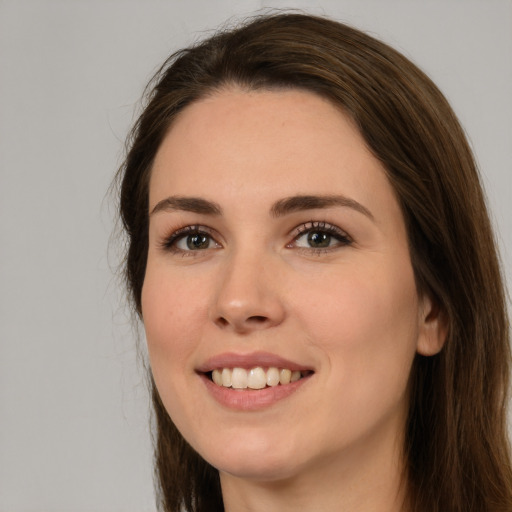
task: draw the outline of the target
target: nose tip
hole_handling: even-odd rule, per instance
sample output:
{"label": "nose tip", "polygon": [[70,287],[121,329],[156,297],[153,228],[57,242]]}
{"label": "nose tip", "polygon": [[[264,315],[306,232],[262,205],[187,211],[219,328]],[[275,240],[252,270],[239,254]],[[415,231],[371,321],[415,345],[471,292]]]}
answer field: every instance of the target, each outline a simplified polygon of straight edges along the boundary
{"label": "nose tip", "polygon": [[262,263],[260,259],[257,263],[251,265],[248,261],[241,262],[237,265],[232,265],[219,276],[218,291],[213,309],[212,319],[219,328],[230,330],[240,333],[245,333],[255,330],[260,330],[278,325],[283,321],[285,312],[279,286],[275,279],[275,273],[271,274],[261,266]]}

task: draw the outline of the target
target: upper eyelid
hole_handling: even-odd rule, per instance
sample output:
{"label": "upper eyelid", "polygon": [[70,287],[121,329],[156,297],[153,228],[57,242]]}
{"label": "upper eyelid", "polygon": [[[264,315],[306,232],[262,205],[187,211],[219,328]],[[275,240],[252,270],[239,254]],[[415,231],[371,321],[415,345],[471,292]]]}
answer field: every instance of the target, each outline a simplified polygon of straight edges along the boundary
{"label": "upper eyelid", "polygon": [[352,238],[347,231],[334,224],[324,221],[309,221],[296,226],[292,231],[294,238],[296,238],[303,234],[313,230],[325,231],[343,236],[350,239]]}
{"label": "upper eyelid", "polygon": [[204,233],[210,235],[217,233],[214,229],[204,225],[196,224],[191,225],[187,225],[180,228],[173,229],[170,233],[169,237],[175,236],[179,236],[183,234],[192,233]]}

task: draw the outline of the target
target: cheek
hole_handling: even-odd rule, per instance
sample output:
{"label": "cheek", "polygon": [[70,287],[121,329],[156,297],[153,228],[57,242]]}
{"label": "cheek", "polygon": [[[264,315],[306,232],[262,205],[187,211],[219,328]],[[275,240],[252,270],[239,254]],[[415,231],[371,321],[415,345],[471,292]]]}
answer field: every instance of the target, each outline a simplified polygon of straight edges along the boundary
{"label": "cheek", "polygon": [[305,323],[310,343],[323,352],[326,372],[323,384],[325,392],[321,394],[317,410],[320,415],[324,415],[323,422],[330,425],[328,437],[335,443],[340,439],[352,439],[370,432],[394,418],[393,428],[399,428],[407,409],[407,388],[411,365],[415,355],[417,335],[417,297],[414,286],[396,279],[392,280],[375,275],[371,280],[355,274],[342,280],[330,280],[331,291],[322,300],[318,297],[309,304],[321,304],[310,309]]}
{"label": "cheek", "polygon": [[317,346],[325,355],[333,383],[350,392],[342,394],[349,399],[361,399],[364,394],[367,401],[383,393],[382,385],[397,397],[403,394],[408,380],[410,369],[416,350],[418,335],[418,299],[411,270],[402,272],[351,272],[337,279],[330,276],[329,288],[311,287],[307,303],[302,303],[302,319],[310,343]]}
{"label": "cheek", "polygon": [[[410,338],[412,331],[416,332],[418,315],[418,299],[412,274],[405,269],[403,273],[384,271],[372,273],[366,269],[360,272],[356,270],[337,274],[333,273],[323,279],[311,280],[307,286],[308,294],[304,293],[305,286],[289,295],[296,298],[294,310],[300,310],[303,318],[318,335],[318,339],[330,340],[337,347],[343,339],[343,345],[358,347],[375,342],[380,345],[386,341],[399,344],[404,337]],[[399,333],[403,333],[397,340],[395,336]],[[377,335],[377,340],[372,334]]]}
{"label": "cheek", "polygon": [[[148,266],[141,297],[143,319],[151,370],[156,387],[167,411],[180,431],[190,431],[189,419],[198,417],[194,407],[195,400],[194,391],[189,389],[188,382],[194,371],[191,362],[194,358],[197,342],[202,336],[202,323],[200,319],[204,314],[204,309],[192,287],[169,273],[166,269],[157,270]],[[187,393],[182,392],[186,389]]]}
{"label": "cheek", "polygon": [[148,265],[141,298],[143,319],[152,371],[158,386],[160,373],[165,380],[170,380],[169,375],[178,376],[173,368],[185,369],[184,363],[189,360],[190,356],[194,349],[193,340],[199,337],[202,323],[199,318],[204,317],[204,308],[194,291],[194,287],[169,275],[169,271],[154,269]]}

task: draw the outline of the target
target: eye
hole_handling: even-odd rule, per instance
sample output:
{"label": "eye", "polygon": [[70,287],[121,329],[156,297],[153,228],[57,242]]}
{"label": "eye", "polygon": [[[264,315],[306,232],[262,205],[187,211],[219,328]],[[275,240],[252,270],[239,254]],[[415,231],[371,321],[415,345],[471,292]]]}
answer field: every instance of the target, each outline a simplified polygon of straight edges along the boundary
{"label": "eye", "polygon": [[346,233],[336,226],[323,222],[314,222],[312,221],[297,228],[298,233],[295,237],[291,245],[302,249],[313,250],[325,250],[334,249],[341,246],[351,245],[352,241]]}
{"label": "eye", "polygon": [[176,242],[175,246],[181,250],[201,250],[208,249],[211,244],[211,238],[206,234],[200,233],[197,233],[184,236]]}
{"label": "eye", "polygon": [[214,248],[219,248],[220,246],[206,229],[199,226],[188,226],[173,232],[162,244],[165,249],[172,252],[187,253],[202,251]]}

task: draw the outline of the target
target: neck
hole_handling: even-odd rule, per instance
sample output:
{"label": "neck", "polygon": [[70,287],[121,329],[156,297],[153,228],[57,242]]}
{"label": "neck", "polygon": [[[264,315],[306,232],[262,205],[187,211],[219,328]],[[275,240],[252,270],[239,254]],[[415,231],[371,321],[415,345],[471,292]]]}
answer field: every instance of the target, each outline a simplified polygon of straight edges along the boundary
{"label": "neck", "polygon": [[302,512],[372,512],[406,512],[405,500],[406,496],[402,450],[402,443],[375,443],[366,438],[358,447],[353,447],[341,456],[323,458],[295,471],[293,475],[270,481],[241,478],[221,472],[220,476],[225,509],[225,512],[284,512],[300,510]]}

